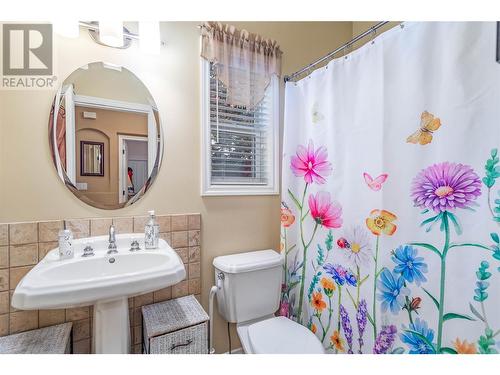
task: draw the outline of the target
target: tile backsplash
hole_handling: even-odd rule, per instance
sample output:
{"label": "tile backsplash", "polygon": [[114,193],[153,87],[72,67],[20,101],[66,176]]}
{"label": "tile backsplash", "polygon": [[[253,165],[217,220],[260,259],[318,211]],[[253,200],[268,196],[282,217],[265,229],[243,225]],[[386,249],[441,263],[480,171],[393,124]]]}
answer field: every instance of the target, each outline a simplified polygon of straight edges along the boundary
{"label": "tile backsplash", "polygon": [[[6,335],[66,322],[73,321],[73,353],[90,353],[92,338],[92,306],[64,309],[23,311],[12,308],[10,303],[13,292],[22,277],[42,259],[48,251],[57,247],[58,233],[64,226],[72,230],[75,238],[103,235],[107,234],[111,224],[115,225],[117,233],[139,233],[144,231],[147,216],[130,217],[78,219],[0,224],[0,336]],[[186,279],[173,286],[138,296],[129,299],[131,338],[131,353],[140,353],[142,344],[142,323],[141,306],[191,294],[195,295],[198,299],[201,292],[200,263],[201,214],[183,214],[181,215],[156,215],[160,228],[160,237],[166,240],[179,255],[186,266]]]}

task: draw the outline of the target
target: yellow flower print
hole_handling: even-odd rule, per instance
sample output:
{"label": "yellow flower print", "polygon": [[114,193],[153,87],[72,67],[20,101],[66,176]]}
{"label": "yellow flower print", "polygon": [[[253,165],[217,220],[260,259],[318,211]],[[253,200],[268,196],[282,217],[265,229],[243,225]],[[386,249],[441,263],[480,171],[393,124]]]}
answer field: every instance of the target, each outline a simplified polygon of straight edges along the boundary
{"label": "yellow flower print", "polygon": [[373,234],[378,236],[383,233],[390,236],[395,232],[397,227],[393,223],[397,218],[397,216],[389,211],[375,209],[370,212],[370,216],[366,220],[366,224],[368,228]]}

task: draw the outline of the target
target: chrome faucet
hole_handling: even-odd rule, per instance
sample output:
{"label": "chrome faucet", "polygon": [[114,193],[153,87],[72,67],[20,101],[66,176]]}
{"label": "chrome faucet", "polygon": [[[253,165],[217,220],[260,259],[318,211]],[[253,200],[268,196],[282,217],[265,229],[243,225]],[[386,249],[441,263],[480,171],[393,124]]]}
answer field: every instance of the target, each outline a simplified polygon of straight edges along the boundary
{"label": "chrome faucet", "polygon": [[113,254],[118,253],[116,244],[116,240],[115,235],[116,233],[114,225],[111,225],[109,229],[109,242],[107,254]]}

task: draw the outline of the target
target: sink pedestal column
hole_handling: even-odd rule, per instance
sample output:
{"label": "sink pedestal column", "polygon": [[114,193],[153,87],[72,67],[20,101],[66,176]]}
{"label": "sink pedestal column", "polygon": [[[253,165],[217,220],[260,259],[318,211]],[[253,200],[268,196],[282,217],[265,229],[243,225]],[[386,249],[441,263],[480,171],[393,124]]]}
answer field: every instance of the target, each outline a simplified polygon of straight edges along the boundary
{"label": "sink pedestal column", "polygon": [[98,302],[94,305],[93,324],[93,351],[98,354],[128,354],[130,350],[130,326],[129,319],[128,298],[121,298],[116,300],[103,302]]}

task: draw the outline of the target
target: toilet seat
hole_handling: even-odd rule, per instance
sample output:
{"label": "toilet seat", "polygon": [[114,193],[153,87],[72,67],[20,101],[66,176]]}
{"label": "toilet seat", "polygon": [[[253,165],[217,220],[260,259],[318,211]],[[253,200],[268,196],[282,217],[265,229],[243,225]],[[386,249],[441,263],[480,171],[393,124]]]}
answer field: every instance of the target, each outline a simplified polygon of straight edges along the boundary
{"label": "toilet seat", "polygon": [[267,319],[252,324],[248,326],[248,338],[252,353],[259,354],[324,354],[324,349],[318,338],[307,328],[287,318],[281,316]]}

